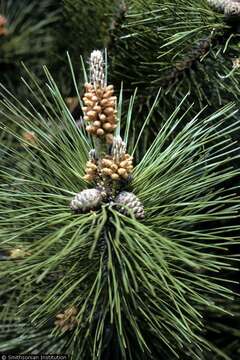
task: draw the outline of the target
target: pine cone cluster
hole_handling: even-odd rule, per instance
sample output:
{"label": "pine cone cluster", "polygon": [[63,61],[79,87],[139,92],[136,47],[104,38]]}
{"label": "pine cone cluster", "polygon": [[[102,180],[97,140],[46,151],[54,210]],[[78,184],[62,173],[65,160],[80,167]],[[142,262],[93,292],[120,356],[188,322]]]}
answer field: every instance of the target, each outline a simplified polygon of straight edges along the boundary
{"label": "pine cone cluster", "polygon": [[87,132],[91,134],[96,136],[101,137],[105,136],[106,142],[110,145],[113,141],[113,133],[116,127],[116,97],[112,95],[114,94],[114,89],[112,85],[101,87],[96,88],[91,83],[85,85],[85,93],[83,99],[84,105],[83,109],[84,115],[84,120],[90,123],[86,128]]}
{"label": "pine cone cluster", "polygon": [[56,319],[54,323],[54,324],[64,332],[70,330],[72,330],[77,324],[76,316],[77,314],[77,310],[75,306],[72,306],[64,311],[64,313],[60,313],[56,315]]}
{"label": "pine cone cluster", "polygon": [[89,152],[89,159],[86,164],[84,180],[89,181],[95,181],[98,187],[84,190],[75,195],[70,204],[70,208],[76,213],[84,213],[99,209],[103,203],[115,206],[118,211],[124,214],[129,215],[133,214],[136,218],[144,218],[144,209],[142,204],[138,198],[132,193],[124,191],[119,192],[123,185],[125,186],[131,178],[130,175],[133,170],[133,157],[127,153],[127,145],[120,135],[112,136],[116,127],[116,98],[114,95],[114,89],[112,85],[107,86],[104,69],[104,61],[101,51],[95,50],[91,53],[90,62],[90,83],[85,84],[85,92],[83,98],[84,105],[82,109],[84,113],[84,120],[90,124],[86,128],[87,132],[92,135],[101,139],[93,141],[95,148]]}
{"label": "pine cone cluster", "polygon": [[2,15],[0,15],[0,36],[2,35],[6,35],[8,31],[7,31],[6,27],[5,27],[7,23],[7,19]]}
{"label": "pine cone cluster", "polygon": [[139,199],[136,195],[130,192],[125,191],[121,191],[117,196],[114,201],[117,206],[117,210],[125,215],[129,215],[129,211],[130,209],[135,217],[136,218],[140,219],[144,218],[144,209],[143,205]]}
{"label": "pine cone cluster", "polygon": [[131,173],[133,169],[133,163],[132,165],[133,158],[128,154],[124,154],[122,158],[118,161],[114,158],[114,156],[107,155],[106,157],[101,160],[101,176],[104,177],[111,177],[112,180],[127,179]]}

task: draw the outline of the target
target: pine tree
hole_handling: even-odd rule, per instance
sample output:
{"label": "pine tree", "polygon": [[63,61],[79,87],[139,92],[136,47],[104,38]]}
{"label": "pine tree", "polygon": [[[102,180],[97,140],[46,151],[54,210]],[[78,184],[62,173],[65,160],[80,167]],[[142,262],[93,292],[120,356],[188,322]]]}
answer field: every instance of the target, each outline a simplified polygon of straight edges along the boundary
{"label": "pine tree", "polygon": [[[0,188],[0,264],[2,268],[1,289],[0,352],[67,353],[73,359],[164,359],[239,360],[239,302],[235,294],[238,290],[237,255],[239,251],[239,146],[239,85],[239,2],[235,0],[165,0],[158,2],[152,0],[94,1],[65,0],[60,3],[46,1],[36,2],[5,0],[0,12],[1,86],[1,111]],[[109,57],[107,64],[102,60],[96,74],[96,55],[89,63],[88,56],[93,48],[106,46]],[[47,64],[58,84],[44,67],[45,79],[40,68],[43,63]],[[19,66],[22,60],[34,71],[37,77],[25,67],[26,74]],[[66,71],[69,58],[64,54],[68,50],[71,56],[70,69]],[[82,64],[84,76],[78,75]],[[88,62],[85,70],[83,57]]]}
{"label": "pine tree", "polygon": [[2,251],[1,272],[1,303],[0,352],[14,351],[21,353],[67,353],[73,359],[172,359],[177,358],[186,359],[229,358],[206,335],[208,319],[232,314],[226,306],[233,299],[234,287],[228,276],[236,267],[237,256],[230,256],[232,247],[238,245],[239,233],[238,215],[240,203],[235,182],[239,175],[239,169],[232,166],[234,160],[238,158],[238,146],[231,138],[231,134],[239,131],[239,121],[231,122],[237,111],[235,105],[230,103],[207,117],[193,116],[190,109],[182,115],[181,108],[186,108],[187,96],[164,122],[151,145],[142,157],[142,136],[151,125],[151,117],[160,105],[158,93],[139,134],[131,133],[133,105],[131,100],[126,116],[121,111],[123,90],[117,98],[109,78],[101,52],[93,51],[90,61],[90,78],[84,70],[85,80],[84,95],[80,98],[79,81],[70,62],[70,71],[84,116],[81,124],[77,126],[55,82],[45,66],[46,84],[43,88],[30,73],[26,84],[35,96],[38,108],[18,101],[14,95],[6,91],[1,103],[3,114],[11,121],[7,130],[11,133],[11,122],[16,124],[21,130],[34,133],[36,137],[23,139],[15,132],[15,139],[25,143],[25,152],[20,152],[6,146],[9,161],[13,160],[17,165],[11,168],[1,164],[0,205],[0,238]]}

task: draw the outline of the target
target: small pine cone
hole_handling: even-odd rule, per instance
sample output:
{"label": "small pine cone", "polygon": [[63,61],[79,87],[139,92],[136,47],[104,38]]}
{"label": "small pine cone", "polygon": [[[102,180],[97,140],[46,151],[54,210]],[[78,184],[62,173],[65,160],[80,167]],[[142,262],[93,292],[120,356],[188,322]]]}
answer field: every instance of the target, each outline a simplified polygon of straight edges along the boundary
{"label": "small pine cone", "polygon": [[135,218],[140,219],[144,218],[144,209],[143,205],[136,195],[130,192],[123,191],[118,194],[114,201],[114,202],[117,206],[118,211],[124,214],[125,215],[129,215],[129,211],[127,207],[132,211],[135,217]]}
{"label": "small pine cone", "polygon": [[70,208],[76,212],[80,213],[89,212],[89,211],[98,209],[101,205],[104,197],[104,193],[98,189],[94,188],[92,189],[87,189],[82,191],[75,195],[70,204]]}
{"label": "small pine cone", "polygon": [[213,6],[217,9],[221,11],[224,11],[225,15],[240,15],[240,1],[238,0],[208,0],[208,3]]}

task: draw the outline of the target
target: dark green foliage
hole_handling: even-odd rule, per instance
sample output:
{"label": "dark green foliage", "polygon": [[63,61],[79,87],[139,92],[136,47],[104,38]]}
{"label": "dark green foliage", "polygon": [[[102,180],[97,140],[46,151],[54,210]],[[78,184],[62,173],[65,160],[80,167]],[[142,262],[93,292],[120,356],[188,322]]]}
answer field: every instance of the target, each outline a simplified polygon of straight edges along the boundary
{"label": "dark green foliage", "polygon": [[[71,53],[71,57],[79,58],[79,53],[89,56],[89,53],[95,48],[103,48],[106,46],[108,37],[108,31],[111,25],[112,20],[112,16],[116,6],[116,2],[107,0],[108,1],[101,2],[94,0],[87,1],[83,0],[79,1],[75,0],[63,0],[63,9],[64,21],[62,25],[65,36],[64,40],[66,49]],[[76,47],[76,43],[78,43],[78,47]]]}
{"label": "dark green foliage", "polygon": [[74,91],[71,83],[71,79],[66,71],[66,52],[68,51],[71,57],[73,63],[76,68],[80,68],[80,55],[81,53],[86,60],[94,48],[104,49],[109,41],[109,29],[111,28],[118,1],[112,0],[101,1],[95,0],[63,0],[60,7],[61,11],[61,16],[58,23],[55,27],[55,40],[57,47],[53,61],[51,72],[54,74],[54,78],[58,79],[60,85],[66,96],[73,95]]}
{"label": "dark green foliage", "polygon": [[57,19],[57,12],[51,9],[51,1],[44,0],[40,1],[25,0],[21,1],[11,0],[2,0],[0,6],[0,14],[4,16],[7,20],[6,28],[8,33],[0,38],[0,50],[1,54],[0,61],[0,78],[2,83],[8,84],[8,87],[12,87],[14,92],[19,91],[20,95],[22,88],[19,83],[20,73],[22,68],[19,64],[23,61],[36,71],[40,69],[43,64],[47,64],[51,59],[51,54],[54,48],[54,39],[52,35],[52,28],[53,24]]}
{"label": "dark green foliage", "polygon": [[155,96],[159,88],[163,87],[161,107],[161,113],[163,118],[171,113],[174,106],[190,91],[191,95],[187,104],[187,108],[193,100],[195,104],[192,111],[196,113],[206,104],[211,106],[211,111],[228,102],[239,99],[239,88],[238,84],[239,70],[232,71],[233,64],[232,60],[239,56],[239,37],[238,30],[235,25],[231,23],[220,13],[211,8],[206,0],[196,1],[190,0],[186,1],[180,0],[175,1],[165,0],[161,2],[135,0],[126,2],[127,6],[119,24],[112,33],[112,45],[110,51],[112,62],[112,80],[118,84],[124,80],[124,88],[132,91],[137,85],[139,96],[150,97]]}

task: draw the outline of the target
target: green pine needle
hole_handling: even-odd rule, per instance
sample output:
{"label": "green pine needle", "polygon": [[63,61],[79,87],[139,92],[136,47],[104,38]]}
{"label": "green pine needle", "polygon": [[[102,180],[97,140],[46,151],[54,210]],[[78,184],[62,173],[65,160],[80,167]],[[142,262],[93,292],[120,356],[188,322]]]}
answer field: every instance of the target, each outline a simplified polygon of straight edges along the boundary
{"label": "green pine needle", "polygon": [[[9,126],[5,130],[19,142],[19,149],[5,147],[10,164],[13,159],[15,166],[9,168],[4,161],[0,169],[0,239],[2,251],[8,252],[16,248],[25,250],[23,258],[14,260],[9,257],[0,263],[1,271],[0,293],[3,300],[2,304],[0,334],[0,352],[19,348],[21,352],[69,353],[71,359],[100,359],[110,346],[123,359],[150,359],[162,356],[166,359],[178,358],[181,351],[187,352],[192,359],[200,359],[200,349],[214,349],[203,337],[205,311],[220,313],[228,312],[223,303],[232,300],[233,294],[225,277],[226,272],[235,270],[237,259],[228,257],[228,249],[239,241],[237,220],[240,204],[235,180],[240,170],[234,168],[232,162],[239,157],[237,145],[231,140],[231,134],[240,130],[240,121],[230,122],[236,111],[232,103],[201,121],[196,115],[192,120],[188,112],[181,116],[181,106],[167,119],[149,148],[134,170],[131,188],[143,203],[145,211],[145,220],[136,220],[133,214],[126,216],[122,214],[111,204],[104,204],[100,210],[83,214],[73,214],[68,206],[74,194],[89,186],[82,178],[91,145],[83,130],[77,127],[48,69],[44,68],[46,83],[45,88],[40,87],[36,78],[27,70],[29,80],[24,80],[25,85],[36,98],[38,105],[21,103],[2,86],[1,113],[9,120]],[[62,334],[54,325],[56,315],[74,305],[77,309],[77,326],[73,330]],[[130,125],[135,93],[129,107],[124,138],[127,142],[131,141]],[[23,131],[34,131],[38,140],[30,146],[20,138]],[[140,133],[133,151],[140,147],[142,138]],[[145,121],[145,126],[149,126],[151,112]],[[19,132],[11,131],[11,124],[18,128]],[[158,105],[157,98],[153,107]]]}

